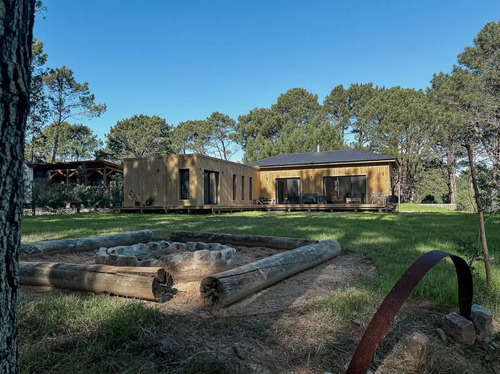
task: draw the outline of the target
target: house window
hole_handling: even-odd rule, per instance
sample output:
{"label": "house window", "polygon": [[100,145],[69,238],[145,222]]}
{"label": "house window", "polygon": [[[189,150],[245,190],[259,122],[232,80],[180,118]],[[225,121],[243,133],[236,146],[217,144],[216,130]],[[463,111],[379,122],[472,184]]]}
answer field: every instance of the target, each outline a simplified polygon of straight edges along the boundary
{"label": "house window", "polygon": [[241,178],[241,200],[245,200],[245,178],[243,175]]}
{"label": "house window", "polygon": [[276,183],[275,188],[276,200],[278,204],[298,203],[301,201],[300,198],[301,193],[300,184],[300,178],[276,178],[275,183]]}
{"label": "house window", "polygon": [[249,200],[252,201],[253,199],[253,194],[252,177],[249,177]]}
{"label": "house window", "polygon": [[328,203],[344,203],[348,201],[353,201],[353,198],[362,203],[366,203],[366,175],[359,175],[357,176],[327,176],[323,178],[323,194],[326,196]]}
{"label": "house window", "polygon": [[233,190],[232,196],[232,200],[234,201],[236,200],[236,196],[237,192],[236,193],[237,178],[236,174],[233,174],[233,179],[232,192]]}
{"label": "house window", "polygon": [[219,172],[214,171],[204,170],[204,204],[208,205],[209,204],[218,204],[219,177]]}
{"label": "house window", "polygon": [[180,179],[180,199],[185,200],[190,198],[190,182],[189,169],[180,169],[179,172],[180,176],[179,181]]}

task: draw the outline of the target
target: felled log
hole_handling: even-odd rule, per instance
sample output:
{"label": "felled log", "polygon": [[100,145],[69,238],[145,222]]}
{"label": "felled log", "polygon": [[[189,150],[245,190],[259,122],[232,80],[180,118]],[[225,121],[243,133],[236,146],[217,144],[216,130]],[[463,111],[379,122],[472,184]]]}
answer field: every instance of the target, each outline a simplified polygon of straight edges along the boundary
{"label": "felled log", "polygon": [[126,245],[131,245],[144,242],[149,242],[153,236],[152,230],[142,230],[140,231],[128,232],[110,235],[99,236],[83,238],[58,240],[43,241],[30,243],[21,244],[21,254],[59,253],[78,252],[96,250],[102,247],[112,247]]}
{"label": "felled log", "polygon": [[173,278],[163,267],[121,267],[102,265],[86,265],[67,263],[33,262],[20,262],[20,285],[49,286],[79,291],[85,291],[97,293],[108,293],[116,295],[125,296],[154,301],[162,301],[172,292]]}
{"label": "felled log", "polygon": [[317,243],[317,241],[306,240],[298,238],[283,237],[252,235],[226,234],[220,233],[181,231],[177,231],[170,234],[171,241],[183,242],[194,241],[209,243],[217,243],[236,246],[257,247],[264,247],[276,249],[293,249],[313,243]]}
{"label": "felled log", "polygon": [[227,271],[212,275],[202,280],[200,287],[200,291],[202,299],[205,305],[217,308],[224,307],[292,275],[317,265],[334,257],[341,253],[341,245],[335,240],[328,240],[305,246],[271,256],[243,266]]}

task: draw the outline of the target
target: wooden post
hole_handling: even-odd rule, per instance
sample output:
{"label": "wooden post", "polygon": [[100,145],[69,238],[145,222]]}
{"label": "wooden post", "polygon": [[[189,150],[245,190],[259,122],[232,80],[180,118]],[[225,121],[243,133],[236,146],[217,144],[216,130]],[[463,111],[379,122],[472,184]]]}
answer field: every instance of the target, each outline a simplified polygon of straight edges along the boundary
{"label": "wooden post", "polygon": [[21,253],[26,254],[49,253],[82,252],[83,251],[97,250],[101,247],[111,247],[123,245],[131,245],[143,242],[147,242],[151,240],[154,234],[149,230],[140,230],[142,231],[129,232],[117,234],[101,236],[74,239],[56,240],[21,244]]}
{"label": "wooden post", "polygon": [[271,256],[249,264],[227,271],[209,276],[202,281],[200,285],[200,292],[205,305],[217,308],[224,307],[292,275],[317,265],[334,257],[341,253],[341,246],[336,240],[327,240],[321,242],[305,246]]}
{"label": "wooden post", "polygon": [[106,187],[107,187],[108,183],[107,182],[107,169],[108,168],[104,167],[103,172],[103,186]]}
{"label": "wooden post", "polygon": [[88,291],[96,293],[108,293],[155,301],[163,301],[172,291],[173,280],[170,274],[163,268],[151,267],[122,267],[102,265],[86,265],[66,263],[34,262],[20,262],[20,284],[39,286],[50,286],[79,291]]}
{"label": "wooden post", "polygon": [[230,234],[187,231],[177,231],[171,233],[170,237],[171,241],[183,242],[194,241],[198,241],[208,243],[218,243],[228,245],[252,247],[264,247],[278,249],[292,249],[318,242],[315,240],[307,240],[299,238],[280,237],[270,236],[250,235]]}

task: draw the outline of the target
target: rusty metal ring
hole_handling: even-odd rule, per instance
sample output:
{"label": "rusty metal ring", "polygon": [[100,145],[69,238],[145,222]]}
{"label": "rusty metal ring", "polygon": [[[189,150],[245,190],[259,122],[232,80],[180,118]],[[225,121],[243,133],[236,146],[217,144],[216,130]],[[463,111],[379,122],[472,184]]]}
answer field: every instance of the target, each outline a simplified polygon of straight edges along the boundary
{"label": "rusty metal ring", "polygon": [[415,287],[429,270],[443,258],[450,257],[455,266],[458,282],[458,293],[460,314],[470,320],[473,294],[473,286],[472,275],[468,265],[461,257],[441,251],[435,250],[424,254],[411,265],[401,277],[386,297],[373,317],[368,326],[355,352],[348,368],[346,374],[365,374],[368,369],[381,340],[386,334],[394,318]]}

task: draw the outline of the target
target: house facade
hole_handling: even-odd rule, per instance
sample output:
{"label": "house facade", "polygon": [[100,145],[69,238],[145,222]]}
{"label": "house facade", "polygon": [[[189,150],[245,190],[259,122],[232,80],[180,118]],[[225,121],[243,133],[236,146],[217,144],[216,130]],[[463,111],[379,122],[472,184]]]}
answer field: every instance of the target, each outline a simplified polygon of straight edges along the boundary
{"label": "house facade", "polygon": [[124,182],[125,196],[124,207],[135,207],[147,205],[166,208],[238,207],[249,207],[259,205],[280,206],[312,204],[336,207],[348,204],[380,204],[392,191],[393,174],[399,165],[396,158],[369,152],[353,150],[340,150],[336,151],[284,154],[246,164],[232,162],[197,154],[185,155],[167,155],[128,159],[124,160]]}
{"label": "house facade", "polygon": [[151,206],[176,207],[197,207],[215,205],[233,206],[252,205],[254,200],[258,197],[260,185],[259,180],[259,168],[197,154],[187,155],[165,155],[128,159],[124,161],[124,207],[143,206],[149,200]]}

